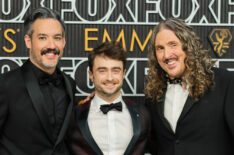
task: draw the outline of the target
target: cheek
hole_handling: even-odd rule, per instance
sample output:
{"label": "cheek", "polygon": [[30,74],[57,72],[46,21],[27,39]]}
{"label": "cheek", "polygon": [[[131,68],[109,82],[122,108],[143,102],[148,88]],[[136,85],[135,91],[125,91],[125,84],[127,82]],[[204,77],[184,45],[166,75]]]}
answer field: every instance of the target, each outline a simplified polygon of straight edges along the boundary
{"label": "cheek", "polygon": [[36,53],[38,54],[44,49],[42,44],[38,43],[40,44],[36,43],[38,44],[33,44],[32,48],[35,54]]}
{"label": "cheek", "polygon": [[158,61],[159,62],[163,60],[163,55],[161,53],[157,53],[156,56],[156,58]]}
{"label": "cheek", "polygon": [[105,79],[105,75],[103,74],[97,73],[99,74],[94,74],[93,76],[93,80],[99,82]]}
{"label": "cheek", "polygon": [[120,82],[122,82],[124,79],[124,75],[123,74],[115,76],[115,79],[119,81]]}
{"label": "cheek", "polygon": [[63,52],[63,50],[65,46],[58,46],[61,52]]}
{"label": "cheek", "polygon": [[186,57],[185,53],[182,53],[181,56],[183,62],[185,62]]}

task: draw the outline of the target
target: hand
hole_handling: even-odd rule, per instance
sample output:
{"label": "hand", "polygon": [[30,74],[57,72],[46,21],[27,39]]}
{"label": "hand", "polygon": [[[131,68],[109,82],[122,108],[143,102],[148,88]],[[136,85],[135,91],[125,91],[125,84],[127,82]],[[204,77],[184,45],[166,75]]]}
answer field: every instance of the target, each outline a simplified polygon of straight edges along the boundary
{"label": "hand", "polygon": [[83,100],[79,101],[78,105],[82,104],[89,101],[94,97],[95,93],[95,91],[92,92],[92,93]]}

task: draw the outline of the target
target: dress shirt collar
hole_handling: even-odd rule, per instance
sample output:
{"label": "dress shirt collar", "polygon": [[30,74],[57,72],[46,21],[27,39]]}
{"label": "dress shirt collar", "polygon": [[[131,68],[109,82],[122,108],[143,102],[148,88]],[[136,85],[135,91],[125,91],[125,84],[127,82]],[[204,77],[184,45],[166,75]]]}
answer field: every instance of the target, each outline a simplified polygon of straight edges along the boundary
{"label": "dress shirt collar", "polygon": [[43,71],[37,67],[30,61],[29,61],[35,75],[37,79],[39,79],[45,76],[58,76],[56,75],[60,73],[59,72],[57,68],[56,69],[54,73],[53,74],[49,74]]}
{"label": "dress shirt collar", "polygon": [[[96,94],[95,95],[93,99],[92,99],[90,107],[90,111],[100,112],[102,113],[101,109],[100,111],[100,106],[104,104],[111,104],[102,99]],[[122,97],[122,95],[119,96],[119,97],[115,99],[112,103],[114,103],[121,102],[122,104],[123,111],[126,107],[126,105],[122,103],[124,103]]]}

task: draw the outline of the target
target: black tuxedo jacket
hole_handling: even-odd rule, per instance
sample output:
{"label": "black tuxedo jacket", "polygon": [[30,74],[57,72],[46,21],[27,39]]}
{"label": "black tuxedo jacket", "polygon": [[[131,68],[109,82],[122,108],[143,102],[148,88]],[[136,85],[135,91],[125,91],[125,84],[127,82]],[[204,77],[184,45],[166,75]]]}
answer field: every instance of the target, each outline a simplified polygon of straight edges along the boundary
{"label": "black tuxedo jacket", "polygon": [[[70,146],[73,151],[73,154],[80,155],[103,155],[102,151],[101,150],[93,138],[90,131],[87,120],[88,114],[89,113],[90,101],[78,106],[74,111],[74,116],[75,120],[72,121],[71,126],[69,132],[69,140]],[[149,114],[145,107],[143,105],[134,103],[127,99],[124,100],[130,113],[132,119],[133,131],[133,136],[124,154],[125,155],[139,155],[144,154],[147,137],[149,133],[150,125],[150,119]],[[100,130],[102,129],[98,129],[96,130]]]}
{"label": "black tuxedo jacket", "polygon": [[233,74],[229,72],[219,69],[214,69],[215,75],[215,86],[206,92],[204,96],[197,102],[189,97],[188,98],[185,104],[182,112],[178,120],[176,129],[175,134],[172,130],[168,122],[164,116],[164,102],[157,103],[157,102],[151,100],[147,100],[147,105],[150,111],[152,123],[152,133],[151,138],[153,143],[151,145],[153,149],[151,149],[151,154],[164,155],[234,155],[234,81]]}
{"label": "black tuxedo jacket", "polygon": [[0,154],[3,155],[69,155],[68,150],[66,145],[63,139],[69,124],[72,110],[73,106],[73,101],[75,89],[75,85],[74,81],[63,73],[62,74],[64,78],[67,91],[70,98],[70,102],[68,105],[63,124],[60,131],[59,135],[56,141],[52,139],[52,132],[53,132],[51,123],[49,121],[49,117],[44,106],[45,102],[44,98],[36,78],[32,70],[31,65],[28,60],[23,66],[15,70],[9,72],[0,76]]}

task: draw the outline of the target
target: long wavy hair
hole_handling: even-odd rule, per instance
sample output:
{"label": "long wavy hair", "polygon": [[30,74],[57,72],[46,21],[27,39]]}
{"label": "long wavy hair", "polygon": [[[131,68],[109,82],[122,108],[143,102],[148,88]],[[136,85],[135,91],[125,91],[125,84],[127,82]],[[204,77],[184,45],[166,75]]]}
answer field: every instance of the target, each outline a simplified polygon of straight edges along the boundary
{"label": "long wavy hair", "polygon": [[182,44],[182,48],[186,55],[185,62],[185,71],[181,80],[188,85],[189,96],[197,101],[200,97],[204,95],[204,93],[214,85],[214,74],[212,70],[214,63],[212,60],[208,50],[204,50],[202,43],[199,37],[195,33],[192,27],[186,24],[183,20],[174,18],[169,18],[164,21],[160,22],[153,30],[149,45],[148,63],[149,71],[147,77],[147,83],[144,91],[147,97],[153,99],[157,100],[158,102],[162,100],[163,91],[167,86],[166,78],[167,74],[160,66],[157,59],[156,54],[155,43],[155,39],[158,32],[163,29],[167,29],[173,31]]}

